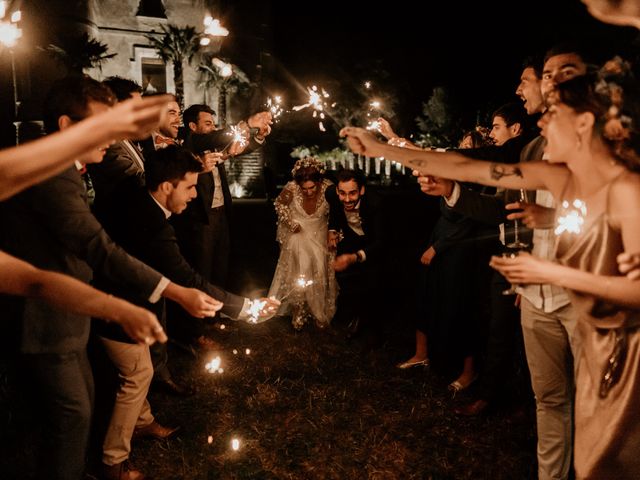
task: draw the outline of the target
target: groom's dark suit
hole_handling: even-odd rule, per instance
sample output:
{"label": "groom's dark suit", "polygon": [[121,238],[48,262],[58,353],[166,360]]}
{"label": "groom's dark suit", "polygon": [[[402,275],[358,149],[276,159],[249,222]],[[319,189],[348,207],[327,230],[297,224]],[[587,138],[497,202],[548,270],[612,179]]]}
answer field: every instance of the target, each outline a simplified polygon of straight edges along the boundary
{"label": "groom's dark suit", "polygon": [[363,262],[350,265],[345,271],[336,273],[336,277],[340,287],[337,315],[348,321],[359,316],[362,324],[368,324],[375,329],[379,329],[380,311],[379,304],[375,303],[381,284],[381,267],[385,245],[386,229],[381,203],[378,198],[371,193],[367,193],[361,197],[357,207],[362,229],[364,235],[360,235],[352,229],[347,220],[344,208],[337,195],[335,186],[326,189],[325,196],[330,207],[329,222],[329,230],[342,231],[343,239],[338,243],[337,255],[357,252],[362,249],[367,259]]}
{"label": "groom's dark suit", "polygon": [[[123,289],[138,293],[143,298],[149,299],[160,283],[162,276],[115,245],[89,210],[84,183],[77,169],[73,167],[58,175],[17,195],[2,205],[2,215],[5,243],[2,247],[8,252],[40,268],[65,273],[87,283],[91,281],[94,270],[121,284]],[[87,358],[86,349],[90,326],[89,317],[59,310],[37,299],[21,299],[15,309],[22,324],[20,344],[24,365],[38,390],[39,409],[46,415],[43,432],[42,478],[81,478],[84,467],[84,457],[89,431],[93,397],[93,381]]]}

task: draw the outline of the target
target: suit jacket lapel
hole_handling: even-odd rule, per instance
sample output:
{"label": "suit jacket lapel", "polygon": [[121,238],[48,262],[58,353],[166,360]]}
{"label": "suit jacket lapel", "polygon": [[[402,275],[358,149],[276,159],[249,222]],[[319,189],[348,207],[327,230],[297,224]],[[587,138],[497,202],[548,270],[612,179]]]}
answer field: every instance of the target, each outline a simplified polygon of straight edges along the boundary
{"label": "suit jacket lapel", "polygon": [[135,164],[139,167],[141,171],[144,171],[144,161],[139,150],[132,143],[127,140],[123,140],[122,142],[124,146],[130,154]]}

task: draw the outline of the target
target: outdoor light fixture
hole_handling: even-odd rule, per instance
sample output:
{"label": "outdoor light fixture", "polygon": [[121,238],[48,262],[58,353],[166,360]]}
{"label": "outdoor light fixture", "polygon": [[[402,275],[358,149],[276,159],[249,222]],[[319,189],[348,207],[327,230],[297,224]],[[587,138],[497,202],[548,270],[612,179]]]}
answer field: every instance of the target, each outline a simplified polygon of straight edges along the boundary
{"label": "outdoor light fixture", "polygon": [[211,18],[208,14],[203,21],[205,27],[204,32],[200,39],[200,45],[203,50],[212,53],[216,53],[220,50],[224,37],[229,36],[229,30],[224,27],[220,24],[220,20]]}
{"label": "outdoor light fixture", "polygon": [[17,83],[14,52],[13,49],[17,44],[18,40],[22,36],[22,32],[18,25],[21,19],[21,12],[17,10],[11,13],[10,17],[7,19],[7,1],[0,1],[0,43],[9,50],[11,64],[13,93],[14,97],[14,124],[16,128],[16,146],[19,142],[19,129],[20,123],[18,120],[18,112],[20,103],[18,99]]}

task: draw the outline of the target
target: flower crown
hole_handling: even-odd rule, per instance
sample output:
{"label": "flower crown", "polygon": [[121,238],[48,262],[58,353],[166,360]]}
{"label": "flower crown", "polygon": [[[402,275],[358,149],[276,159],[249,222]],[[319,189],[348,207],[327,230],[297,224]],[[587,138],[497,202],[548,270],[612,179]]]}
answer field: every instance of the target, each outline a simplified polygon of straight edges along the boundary
{"label": "flower crown", "polygon": [[298,171],[302,169],[308,168],[312,168],[316,170],[321,174],[325,174],[325,168],[324,164],[315,158],[309,156],[300,159],[296,162],[291,172],[292,176],[295,177]]}
{"label": "flower crown", "polygon": [[624,86],[628,86],[628,79],[632,77],[630,63],[617,56],[605,63],[598,73],[599,79],[595,86],[595,92],[608,100],[609,107],[605,115],[602,130],[603,137],[612,142],[615,154],[622,159],[637,162],[639,156],[628,143],[634,133],[636,127],[632,117],[626,114]]}
{"label": "flower crown", "polygon": [[624,100],[624,90],[620,80],[630,74],[630,64],[617,56],[605,63],[599,72],[599,79],[595,87],[596,93],[605,97],[609,100],[610,106],[605,116],[605,120],[603,128],[603,136],[607,139],[615,142],[628,140],[631,135],[632,121],[631,117],[623,114]]}

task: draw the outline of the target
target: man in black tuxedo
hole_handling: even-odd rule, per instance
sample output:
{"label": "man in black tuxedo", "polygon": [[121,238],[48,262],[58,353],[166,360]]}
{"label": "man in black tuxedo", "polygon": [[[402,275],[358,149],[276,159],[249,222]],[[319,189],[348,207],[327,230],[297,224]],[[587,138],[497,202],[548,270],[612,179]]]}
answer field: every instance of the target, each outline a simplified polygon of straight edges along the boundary
{"label": "man in black tuxedo", "polygon": [[[172,227],[168,220],[171,215],[181,213],[196,194],[195,189],[198,174],[202,169],[202,164],[190,151],[178,146],[170,146],[157,152],[146,162],[146,189],[135,186],[130,193],[121,196],[122,207],[113,209],[115,213],[104,223],[110,234],[126,251],[153,266],[165,275],[182,283],[207,292],[223,302],[222,313],[234,319],[250,319],[249,308],[252,303],[249,299],[235,295],[211,284],[191,267],[182,256]],[[122,385],[117,395],[112,417],[103,445],[103,461],[105,470],[128,459],[130,451],[130,441],[133,434],[165,438],[175,431],[160,426],[154,421],[146,396],[153,374],[153,369],[148,347],[144,345],[132,345],[121,328],[111,325],[96,324],[100,339],[113,363],[118,367]],[[106,280],[98,283],[105,290],[125,297],[134,303],[153,309],[164,324],[164,301],[152,306],[143,297],[125,289],[120,284]],[[265,318],[277,310],[278,301],[262,298],[265,304],[260,317]]]}
{"label": "man in black tuxedo", "polygon": [[381,205],[377,198],[370,194],[365,195],[364,179],[353,170],[343,170],[338,173],[336,187],[327,189],[325,195],[330,206],[328,247],[337,249],[337,255],[333,265],[340,288],[337,315],[349,322],[349,339],[362,328],[368,328],[374,336],[380,334],[380,306],[371,301],[372,298],[381,298],[376,294],[380,289],[380,273],[386,233]]}
{"label": "man in black tuxedo", "polygon": [[205,162],[205,168],[198,177],[197,189],[197,198],[189,204],[185,213],[172,219],[181,249],[190,264],[212,283],[225,287],[227,279],[230,250],[230,238],[229,227],[232,200],[227,178],[224,160],[230,156],[253,151],[261,147],[270,131],[271,115],[267,112],[260,112],[249,117],[246,122],[240,122],[237,127],[245,132],[245,143],[234,141],[230,128],[216,129],[215,122],[215,112],[206,105],[196,104],[186,109],[183,118],[185,126],[184,146],[202,157]]}
{"label": "man in black tuxedo", "polygon": [[[184,213],[171,218],[182,254],[192,267],[211,283],[224,287],[227,281],[231,246],[230,239],[230,227],[232,199],[227,178],[224,160],[230,156],[255,150],[261,147],[270,131],[270,115],[266,116],[264,112],[253,115],[245,122],[240,122],[237,127],[243,131],[247,139],[246,144],[234,141],[230,128],[216,129],[215,113],[208,105],[196,104],[186,109],[183,116],[184,124],[184,146],[200,156],[205,166],[199,175],[196,188],[197,198],[189,203]],[[169,322],[172,327],[172,334],[187,343],[191,343],[200,348],[207,349],[215,348],[218,344],[204,334],[203,324],[183,319],[184,313],[171,306],[169,310]]]}
{"label": "man in black tuxedo", "polygon": [[[3,205],[3,225],[6,251],[31,263],[36,267],[68,274],[88,284],[94,271],[102,273],[154,304],[163,296],[178,301],[194,315],[201,316],[210,315],[219,308],[219,302],[199,291],[179,286],[116,246],[89,210],[85,187],[80,172],[84,164],[101,161],[107,146],[89,152],[77,160],[76,165],[58,175],[15,196]],[[38,479],[82,479],[93,401],[93,381],[86,350],[90,327],[89,317],[61,311],[35,298],[26,298],[11,310],[22,324],[20,343],[24,373],[37,390],[38,412],[42,414],[43,438],[38,461]],[[112,93],[98,82],[87,76],[64,79],[54,84],[46,99],[44,111],[45,129],[50,133],[70,127],[73,123],[91,115],[106,111],[113,102]]]}

